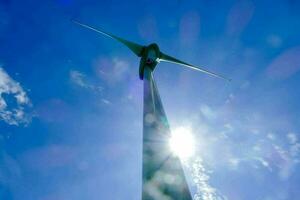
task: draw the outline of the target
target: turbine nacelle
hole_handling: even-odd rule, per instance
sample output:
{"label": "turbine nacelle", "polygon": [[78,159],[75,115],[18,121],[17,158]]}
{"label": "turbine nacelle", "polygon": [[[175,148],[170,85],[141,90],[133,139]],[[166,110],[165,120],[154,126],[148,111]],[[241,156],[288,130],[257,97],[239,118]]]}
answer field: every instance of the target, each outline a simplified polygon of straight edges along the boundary
{"label": "turbine nacelle", "polygon": [[155,43],[153,43],[144,48],[145,53],[141,56],[144,57],[145,57],[146,63],[147,64],[151,65],[152,64],[159,61],[160,53],[160,51],[158,45]]}
{"label": "turbine nacelle", "polygon": [[141,80],[143,80],[144,74],[144,68],[147,67],[151,69],[153,71],[158,63],[159,63],[160,53],[160,51],[158,45],[155,43],[153,43],[149,45],[144,47],[141,54],[141,57],[139,71],[139,76]]}

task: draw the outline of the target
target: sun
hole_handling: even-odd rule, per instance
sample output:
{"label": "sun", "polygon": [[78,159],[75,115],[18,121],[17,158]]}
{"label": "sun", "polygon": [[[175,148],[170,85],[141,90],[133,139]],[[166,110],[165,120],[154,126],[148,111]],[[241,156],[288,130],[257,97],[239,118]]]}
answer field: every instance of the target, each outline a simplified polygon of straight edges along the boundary
{"label": "sun", "polygon": [[194,138],[192,134],[190,129],[185,127],[179,127],[172,131],[171,136],[169,140],[169,144],[170,148],[173,153],[174,154],[182,159],[187,159],[191,157],[195,152],[195,145]]}

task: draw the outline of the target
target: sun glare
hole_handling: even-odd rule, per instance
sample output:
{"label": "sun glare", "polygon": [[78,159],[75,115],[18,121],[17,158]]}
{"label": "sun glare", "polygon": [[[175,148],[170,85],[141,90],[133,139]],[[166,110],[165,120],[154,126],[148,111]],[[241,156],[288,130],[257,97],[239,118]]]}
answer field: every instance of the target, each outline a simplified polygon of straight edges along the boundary
{"label": "sun glare", "polygon": [[181,127],[180,127],[172,131],[169,143],[171,150],[174,154],[178,156],[182,159],[186,159],[190,157],[194,154],[195,149],[195,145],[193,136],[189,128]]}

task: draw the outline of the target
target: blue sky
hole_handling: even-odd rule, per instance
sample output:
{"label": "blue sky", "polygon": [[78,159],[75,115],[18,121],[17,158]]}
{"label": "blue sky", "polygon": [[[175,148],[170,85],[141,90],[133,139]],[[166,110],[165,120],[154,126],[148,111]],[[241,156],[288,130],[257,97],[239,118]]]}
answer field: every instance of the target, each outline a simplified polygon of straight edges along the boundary
{"label": "blue sky", "polygon": [[198,180],[191,187],[196,199],[226,199],[297,200],[299,195],[300,129],[299,91],[300,77],[300,3],[294,0],[188,1],[177,0],[155,1],[146,0],[136,1],[93,1],[60,0],[46,1],[22,1],[6,0],[0,2],[0,193],[0,199],[26,200],[107,199],[114,200],[127,199],[138,200],[141,194],[142,110],[143,88],[138,76],[138,59],[125,47],[112,40],[72,24],[69,19],[74,18],[141,44],[158,43],[161,50],[188,62],[222,74],[233,79],[231,83],[226,82],[170,64],[162,63],[156,68],[155,77],[172,129],[187,127],[192,130],[197,144],[196,154],[185,166],[188,178]]}

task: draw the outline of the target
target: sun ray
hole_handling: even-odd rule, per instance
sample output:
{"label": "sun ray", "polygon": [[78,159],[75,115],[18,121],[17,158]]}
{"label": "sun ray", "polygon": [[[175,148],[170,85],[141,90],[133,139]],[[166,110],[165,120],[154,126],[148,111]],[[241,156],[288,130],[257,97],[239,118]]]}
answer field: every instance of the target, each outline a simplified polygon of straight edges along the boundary
{"label": "sun ray", "polygon": [[169,141],[169,145],[173,154],[179,157],[184,160],[190,158],[195,152],[195,147],[194,138],[191,132],[190,128],[184,127],[179,127],[172,131],[172,133]]}

